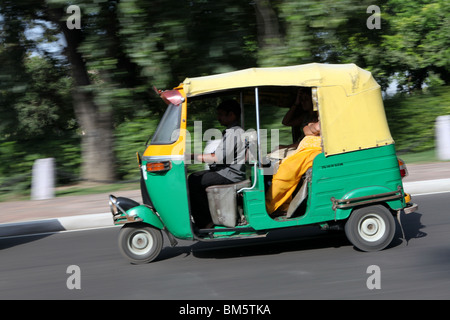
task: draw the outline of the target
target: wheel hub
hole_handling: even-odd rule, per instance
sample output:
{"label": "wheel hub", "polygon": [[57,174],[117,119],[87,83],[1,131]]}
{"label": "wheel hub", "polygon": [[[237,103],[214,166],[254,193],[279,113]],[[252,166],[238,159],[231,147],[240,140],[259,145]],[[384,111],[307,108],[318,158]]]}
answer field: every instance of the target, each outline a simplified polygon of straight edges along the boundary
{"label": "wheel hub", "polygon": [[132,245],[137,249],[142,249],[146,247],[148,243],[148,240],[146,236],[142,234],[137,234],[132,240]]}
{"label": "wheel hub", "polygon": [[362,219],[359,226],[359,233],[362,238],[367,241],[371,241],[372,242],[381,239],[385,232],[386,228],[383,219],[376,215],[370,215]]}
{"label": "wheel hub", "polygon": [[362,230],[366,235],[371,236],[372,236],[377,233],[377,232],[379,228],[378,222],[374,219],[368,219],[364,221],[362,225]]}
{"label": "wheel hub", "polygon": [[151,236],[151,235],[146,232],[138,232],[131,236],[128,244],[129,250],[135,254],[140,255],[144,254],[150,251],[153,245],[153,240]]}

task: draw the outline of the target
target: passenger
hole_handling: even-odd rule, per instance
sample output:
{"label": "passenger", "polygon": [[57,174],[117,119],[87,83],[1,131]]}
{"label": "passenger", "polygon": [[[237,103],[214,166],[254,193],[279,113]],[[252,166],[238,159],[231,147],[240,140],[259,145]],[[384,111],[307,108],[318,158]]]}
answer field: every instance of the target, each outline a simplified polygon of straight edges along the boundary
{"label": "passenger", "polygon": [[283,125],[290,126],[292,127],[292,135],[294,143],[289,145],[280,145],[277,150],[274,150],[267,156],[272,159],[283,159],[294,153],[298,147],[300,142],[305,136],[303,129],[308,123],[313,123],[318,121],[317,113],[313,109],[312,96],[310,88],[300,88],[297,93],[296,100],[284,117],[282,121]]}
{"label": "passenger", "polygon": [[317,115],[315,111],[314,113],[313,106],[311,88],[298,88],[296,99],[288,112],[287,112],[282,121],[283,125],[292,127],[293,135],[293,140],[298,144],[304,136],[302,129],[309,123],[313,122],[317,122]]}
{"label": "passenger", "polygon": [[191,203],[191,208],[196,226],[199,228],[205,228],[212,227],[212,221],[207,198],[206,188],[213,185],[220,185],[236,183],[245,180],[245,144],[243,138],[244,131],[239,125],[241,112],[240,105],[234,100],[226,100],[217,107],[218,122],[227,128],[223,133],[222,139],[215,152],[211,154],[193,154],[192,159],[211,164],[209,169],[193,173],[188,177],[189,192]]}
{"label": "passenger", "polygon": [[266,208],[268,213],[274,216],[282,215],[286,212],[292,199],[292,195],[305,172],[312,167],[313,161],[318,154],[322,152],[321,146],[320,127],[319,122],[311,122],[302,129],[305,135],[294,154],[281,161],[278,170],[272,179],[272,183],[269,188],[266,194]]}

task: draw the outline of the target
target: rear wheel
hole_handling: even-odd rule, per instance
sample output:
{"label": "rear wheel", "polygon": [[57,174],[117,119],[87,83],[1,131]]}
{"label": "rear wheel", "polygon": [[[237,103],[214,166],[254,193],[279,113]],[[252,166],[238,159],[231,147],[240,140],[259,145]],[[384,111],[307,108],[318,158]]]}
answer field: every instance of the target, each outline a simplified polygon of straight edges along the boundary
{"label": "rear wheel", "polygon": [[123,256],[129,260],[132,264],[139,264],[151,262],[158,256],[161,251],[163,244],[163,238],[160,230],[147,224],[139,223],[134,223],[123,226],[120,231],[119,236],[119,249]]}
{"label": "rear wheel", "polygon": [[390,211],[382,205],[372,205],[374,206],[363,207],[353,211],[345,226],[345,232],[348,239],[355,247],[363,251],[378,251],[387,247],[391,242],[395,233],[395,221]]}

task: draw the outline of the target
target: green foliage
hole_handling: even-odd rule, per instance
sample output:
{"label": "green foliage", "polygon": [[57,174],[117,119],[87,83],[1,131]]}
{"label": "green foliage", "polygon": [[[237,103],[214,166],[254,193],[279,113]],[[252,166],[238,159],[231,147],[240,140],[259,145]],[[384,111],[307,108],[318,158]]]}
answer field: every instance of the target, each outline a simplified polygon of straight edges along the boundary
{"label": "green foliage", "polygon": [[445,0],[422,0],[417,3],[391,0],[383,8],[386,13],[384,16],[389,24],[389,31],[383,34],[381,46],[385,54],[384,58],[394,69],[396,73],[403,75],[400,79],[400,84],[404,90],[420,89],[430,76],[436,78],[437,74],[445,83],[449,83],[450,55],[450,3]]}
{"label": "green foliage", "polygon": [[118,7],[118,16],[121,26],[119,33],[124,40],[123,45],[127,54],[142,70],[142,75],[159,88],[176,85],[188,75],[193,76],[223,72],[254,65],[255,61],[252,57],[251,39],[254,24],[253,9],[248,3],[236,0],[226,2],[197,0],[193,1],[160,1],[130,0],[121,2]]}
{"label": "green foliage", "polygon": [[140,174],[136,156],[136,151],[142,156],[145,150],[147,140],[153,135],[159,120],[158,116],[149,117],[142,117],[138,119],[128,120],[120,124],[115,131],[115,150],[117,161],[117,171],[120,178],[126,180],[140,179]]}
{"label": "green foliage", "polygon": [[337,1],[325,0],[321,1],[304,0],[300,1],[281,1],[279,5],[279,16],[284,27],[285,33],[284,39],[286,64],[297,64],[313,62],[341,62],[340,54],[345,43],[347,37],[351,28],[349,22],[352,17],[357,16],[359,12],[364,12],[365,8],[360,3],[351,0]]}
{"label": "green foliage", "polygon": [[73,129],[74,123],[74,117],[70,92],[71,86],[71,78],[67,76],[68,71],[66,67],[57,65],[50,59],[37,56],[25,59],[25,73],[27,77],[27,90],[16,99],[14,106],[17,117],[17,125],[14,134],[22,139],[29,137],[44,136],[51,134],[60,134],[69,129]]}
{"label": "green foliage", "polygon": [[63,184],[72,183],[78,180],[81,160],[80,138],[69,134],[57,136],[50,136],[46,138],[21,140],[19,141],[0,139],[0,193],[7,192],[23,191],[29,189],[31,185],[31,178],[32,168],[35,160],[43,158],[54,158],[57,172],[57,184]]}
{"label": "green foliage", "polygon": [[[76,3],[81,9],[81,30],[69,31],[79,36],[77,50],[81,54],[89,81],[82,89],[89,92],[99,112],[113,111],[112,121],[115,131],[116,170],[120,179],[135,179],[139,173],[136,169],[134,151],[143,152],[145,142],[155,129],[164,109],[153,90],[153,86],[162,89],[172,88],[188,77],[218,73],[256,66],[280,66],[313,62],[336,63],[353,63],[371,71],[384,90],[395,80],[398,85],[398,95],[386,100],[385,105],[392,133],[399,149],[418,151],[433,147],[435,116],[449,114],[450,34],[450,3],[445,0],[384,0],[374,3],[370,0],[315,1],[309,0],[277,0],[231,1],[195,0],[190,1],[156,0],[93,1],[81,0]],[[59,170],[69,173],[59,183],[64,183],[80,173],[82,129],[73,108],[72,89],[80,89],[72,77],[74,67],[63,53],[46,51],[42,45],[56,41],[66,18],[67,1],[0,0],[0,185],[9,179],[29,174],[34,159],[54,156]],[[216,99],[191,104],[187,129],[193,131],[194,120],[203,120],[203,130],[219,126],[215,117]],[[377,4],[381,10],[381,29],[367,29],[366,22],[368,17],[367,6]],[[279,128],[279,114],[287,110],[264,110],[262,122],[270,128]],[[26,31],[39,25],[41,36],[33,38],[27,36]],[[288,131],[283,131],[281,139],[289,139]],[[247,120],[254,117],[251,107]],[[30,184],[25,178],[21,183]]]}
{"label": "green foliage", "polygon": [[[0,186],[6,184],[6,190],[28,189],[31,183],[31,172],[34,161],[40,158],[55,157],[57,169],[62,173],[58,177],[58,183],[66,183],[77,178],[80,164],[80,140],[77,134],[77,127],[73,111],[70,92],[71,86],[71,78],[67,76],[67,68],[58,64],[49,57],[25,57],[23,59],[23,67],[17,70],[18,75],[9,79],[21,79],[13,86],[5,89],[3,93],[4,103],[1,107],[6,110],[0,119]],[[18,83],[22,89],[17,90]]]}
{"label": "green foliage", "polygon": [[392,135],[396,143],[398,152],[420,152],[434,147],[435,139],[435,125],[436,117],[442,115],[450,115],[450,88],[446,86],[430,88],[426,93],[420,92],[410,94],[400,93],[391,98],[385,100],[385,109]]}

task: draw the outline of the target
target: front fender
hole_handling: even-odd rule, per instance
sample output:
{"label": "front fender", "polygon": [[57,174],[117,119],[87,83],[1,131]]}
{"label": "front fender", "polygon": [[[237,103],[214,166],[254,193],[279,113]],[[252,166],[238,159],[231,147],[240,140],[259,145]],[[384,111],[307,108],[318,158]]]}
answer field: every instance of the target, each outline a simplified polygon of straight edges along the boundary
{"label": "front fender", "polygon": [[162,230],[165,227],[159,216],[156,212],[152,210],[150,206],[146,205],[140,205],[136,201],[126,198],[120,197],[116,198],[115,196],[111,195],[109,197],[109,204],[115,225],[120,225],[128,223],[143,222]]}
{"label": "front fender", "polygon": [[135,207],[134,207],[126,211],[126,213],[129,217],[133,217],[137,221],[141,221],[145,223],[149,224],[157,228],[162,230],[164,227],[164,225],[157,214],[149,207],[145,205],[140,205]]}
{"label": "front fender", "polygon": [[151,208],[146,205],[138,205],[127,210],[126,211],[119,207],[119,209],[115,202],[112,202],[111,209],[113,214],[113,218],[114,224],[119,225],[138,222],[143,222],[153,226],[161,230],[164,229],[164,225],[159,217]]}

